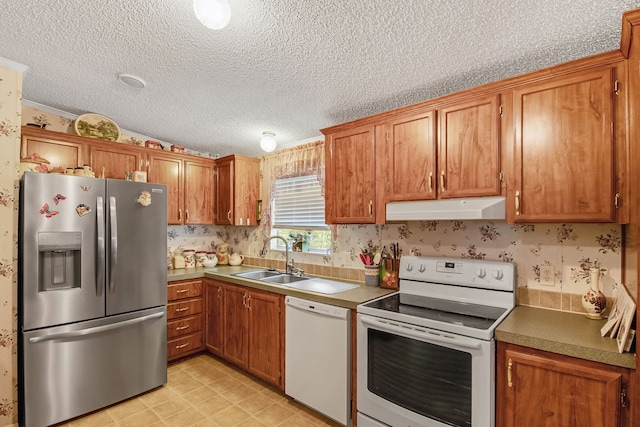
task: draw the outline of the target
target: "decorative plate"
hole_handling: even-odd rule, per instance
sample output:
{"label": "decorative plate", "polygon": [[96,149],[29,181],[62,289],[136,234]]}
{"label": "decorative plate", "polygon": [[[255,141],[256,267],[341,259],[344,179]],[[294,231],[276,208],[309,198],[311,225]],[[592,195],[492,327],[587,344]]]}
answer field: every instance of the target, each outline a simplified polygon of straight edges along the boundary
{"label": "decorative plate", "polygon": [[77,135],[88,137],[102,139],[112,141],[118,141],[121,135],[121,131],[117,124],[112,120],[99,114],[88,113],[80,116],[74,121],[74,129]]}

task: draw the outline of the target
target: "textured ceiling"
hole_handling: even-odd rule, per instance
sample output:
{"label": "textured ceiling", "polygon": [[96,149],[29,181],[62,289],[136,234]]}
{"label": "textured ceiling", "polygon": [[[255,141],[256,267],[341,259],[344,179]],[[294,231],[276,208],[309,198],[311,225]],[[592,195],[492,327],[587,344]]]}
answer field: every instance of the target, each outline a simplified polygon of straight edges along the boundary
{"label": "textured ceiling", "polygon": [[[0,56],[30,67],[23,81],[23,98],[75,114],[96,112],[114,119],[122,128],[204,153],[260,155],[258,141],[263,131],[274,131],[280,148],[321,135],[319,129],[511,76],[620,47],[621,12],[640,7],[640,1],[616,0],[231,0],[232,22],[223,30],[208,30],[195,19],[190,0],[0,0]],[[148,83],[145,89],[134,89],[117,81],[117,73],[137,74]]]}

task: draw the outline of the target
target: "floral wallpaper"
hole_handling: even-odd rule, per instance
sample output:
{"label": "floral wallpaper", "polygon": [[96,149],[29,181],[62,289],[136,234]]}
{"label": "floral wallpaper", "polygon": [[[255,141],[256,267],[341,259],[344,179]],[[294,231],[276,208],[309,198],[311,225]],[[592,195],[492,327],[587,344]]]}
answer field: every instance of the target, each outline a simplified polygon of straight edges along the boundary
{"label": "floral wallpaper", "polygon": [[[622,242],[622,226],[614,224],[543,224],[511,225],[501,221],[424,221],[382,225],[341,225],[336,228],[333,254],[290,253],[297,263],[318,264],[336,268],[363,269],[358,256],[362,248],[381,249],[398,242],[403,254],[483,259],[511,262],[516,263],[517,273],[518,303],[567,311],[584,312],[580,300],[589,287],[588,269],[597,260],[605,271],[601,281],[602,292],[610,298],[621,282]],[[229,243],[229,252],[237,252],[249,257],[258,258],[264,244],[264,238],[257,227],[176,226],[168,229],[168,245],[171,251],[190,249],[212,250],[219,242]],[[541,283],[540,266],[551,266],[555,272],[552,284]],[[270,251],[266,258],[282,259],[284,255],[279,252]],[[637,289],[628,289],[635,296]],[[341,278],[337,271],[333,275]]]}
{"label": "floral wallpaper", "polygon": [[19,72],[0,66],[0,160],[0,240],[0,425],[17,425],[17,260],[17,237],[18,209],[17,205],[20,135],[22,76]]}

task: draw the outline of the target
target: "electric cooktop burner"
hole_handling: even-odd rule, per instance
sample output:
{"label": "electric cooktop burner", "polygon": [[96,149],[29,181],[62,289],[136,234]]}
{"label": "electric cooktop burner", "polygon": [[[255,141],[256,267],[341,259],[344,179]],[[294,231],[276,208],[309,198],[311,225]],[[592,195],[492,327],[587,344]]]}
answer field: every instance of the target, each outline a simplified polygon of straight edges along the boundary
{"label": "electric cooktop burner", "polygon": [[494,323],[508,309],[504,308],[446,300],[411,294],[397,293],[365,304],[365,306],[391,312],[447,323],[483,330],[489,329]]}

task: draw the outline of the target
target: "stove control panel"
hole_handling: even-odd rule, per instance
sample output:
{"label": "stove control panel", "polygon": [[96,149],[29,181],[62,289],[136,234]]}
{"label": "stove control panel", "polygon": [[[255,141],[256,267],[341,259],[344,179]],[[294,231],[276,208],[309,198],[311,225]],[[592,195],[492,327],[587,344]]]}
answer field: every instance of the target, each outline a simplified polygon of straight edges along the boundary
{"label": "stove control panel", "polygon": [[463,262],[444,261],[436,262],[436,271],[446,273],[463,274]]}
{"label": "stove control panel", "polygon": [[508,262],[483,260],[414,256],[402,256],[399,274],[402,289],[402,280],[409,280],[419,282],[424,282],[450,284],[488,289],[503,290],[513,292],[515,281],[515,264]]}

